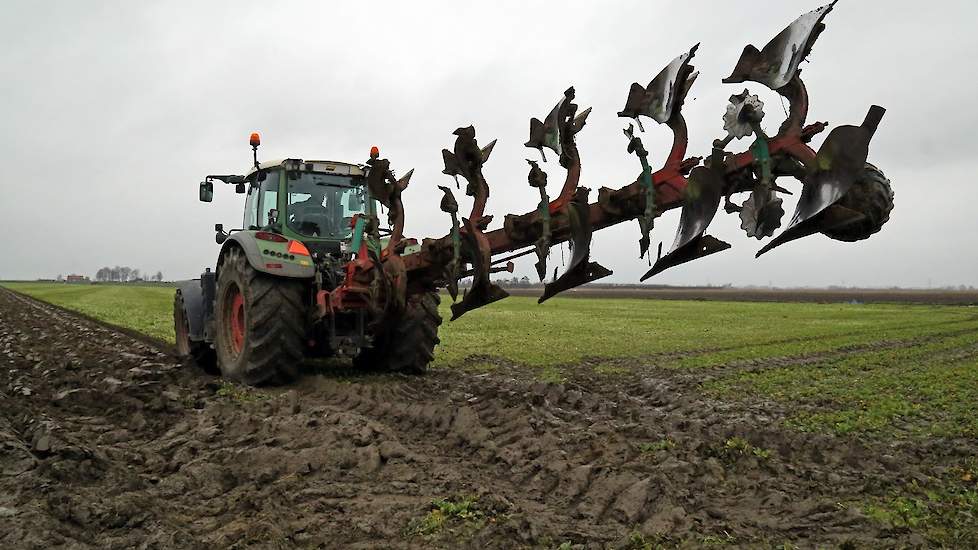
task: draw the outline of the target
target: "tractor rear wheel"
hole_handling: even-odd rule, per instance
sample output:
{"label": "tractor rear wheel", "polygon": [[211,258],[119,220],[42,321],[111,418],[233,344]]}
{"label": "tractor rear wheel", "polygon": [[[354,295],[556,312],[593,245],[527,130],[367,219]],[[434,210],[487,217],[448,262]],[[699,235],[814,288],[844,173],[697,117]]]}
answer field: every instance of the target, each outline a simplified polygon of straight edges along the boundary
{"label": "tractor rear wheel", "polygon": [[891,187],[890,182],[880,170],[872,164],[866,163],[860,177],[843,197],[839,200],[837,204],[865,215],[865,219],[840,227],[821,232],[834,240],[853,242],[866,239],[881,230],[882,226],[887,222],[894,205],[894,193]]}
{"label": "tractor rear wheel", "polygon": [[174,324],[177,355],[182,358],[188,358],[209,374],[219,374],[216,364],[216,357],[214,349],[207,343],[202,341],[194,341],[190,339],[189,322],[182,294],[178,289],[174,297]]}
{"label": "tractor rear wheel", "polygon": [[354,363],[358,368],[381,371],[398,372],[409,374],[424,374],[434,357],[434,348],[439,343],[438,330],[442,320],[439,312],[440,294],[436,291],[409,296],[404,313],[390,324],[388,330],[375,341],[373,347],[365,350],[355,358]]}
{"label": "tractor rear wheel", "polygon": [[225,253],[218,278],[215,314],[216,327],[215,344],[220,372],[227,379],[252,385],[289,382],[297,376],[303,356],[305,332],[304,285],[300,281],[272,276],[256,271],[248,262],[243,251],[235,247]]}

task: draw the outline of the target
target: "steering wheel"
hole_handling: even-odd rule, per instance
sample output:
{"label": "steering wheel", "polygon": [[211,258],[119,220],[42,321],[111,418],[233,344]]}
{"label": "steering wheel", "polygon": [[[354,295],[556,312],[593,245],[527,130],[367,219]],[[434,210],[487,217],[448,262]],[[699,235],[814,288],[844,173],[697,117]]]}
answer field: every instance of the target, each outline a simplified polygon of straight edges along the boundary
{"label": "steering wheel", "polygon": [[[323,226],[327,213],[323,207],[319,206],[299,203],[291,205],[289,216],[289,224],[298,228],[301,233],[319,236],[323,236],[323,233],[327,228]],[[310,227],[316,228],[310,232],[305,230]]]}

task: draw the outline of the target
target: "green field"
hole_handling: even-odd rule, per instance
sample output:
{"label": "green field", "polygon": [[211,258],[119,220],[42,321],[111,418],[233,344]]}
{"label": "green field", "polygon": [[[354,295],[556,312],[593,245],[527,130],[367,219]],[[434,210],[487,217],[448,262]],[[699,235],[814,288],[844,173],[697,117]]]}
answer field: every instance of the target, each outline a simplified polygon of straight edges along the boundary
{"label": "green field", "polygon": [[[828,434],[842,439],[858,438],[884,445],[918,445],[923,449],[937,441],[952,442],[978,438],[978,418],[973,410],[978,400],[978,308],[955,306],[821,304],[556,298],[539,307],[532,298],[512,297],[442,325],[434,368],[485,372],[504,369],[507,376],[516,371],[547,381],[616,385],[642,376],[693,373],[703,377],[698,389],[703,397],[733,403],[772,402],[784,407],[783,429]],[[909,478],[905,485],[857,502],[867,516],[892,529],[910,529],[951,548],[972,537],[974,517],[978,514],[978,458],[947,469],[946,480],[931,481],[925,486]],[[11,289],[171,343],[173,287],[31,283],[6,283]],[[448,300],[444,300],[442,314],[448,318]]]}
{"label": "green field", "polygon": [[[867,305],[556,298],[539,307],[532,298],[512,297],[444,324],[434,367],[491,370],[503,365],[524,368],[544,380],[558,381],[586,371],[609,376],[626,375],[643,368],[701,369],[710,375],[702,389],[721,398],[764,397],[790,404],[798,410],[786,421],[793,429],[839,433],[978,436],[978,420],[972,410],[978,399],[978,308],[949,306]],[[6,283],[14,290],[172,343],[172,288],[155,286],[75,285],[40,283]],[[443,315],[448,316],[448,300],[444,300]]]}
{"label": "green field", "polygon": [[80,284],[3,282],[3,286],[59,306],[83,313],[113,325],[132,329],[169,343],[174,342],[173,319],[173,300],[175,288],[157,285],[136,285],[104,284],[94,285]]}

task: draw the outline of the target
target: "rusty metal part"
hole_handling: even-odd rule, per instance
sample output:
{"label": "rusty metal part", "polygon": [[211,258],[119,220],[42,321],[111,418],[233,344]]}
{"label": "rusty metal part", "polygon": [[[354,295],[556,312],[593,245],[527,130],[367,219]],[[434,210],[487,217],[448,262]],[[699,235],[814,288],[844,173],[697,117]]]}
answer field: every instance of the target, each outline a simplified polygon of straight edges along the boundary
{"label": "rusty metal part", "polygon": [[[472,264],[473,285],[464,293],[461,301],[452,305],[453,320],[467,312],[506,297],[507,293],[489,280],[492,251],[483,231],[492,218],[484,213],[490,190],[481,169],[489,157],[496,141],[482,148],[478,146],[473,125],[456,129],[453,135],[457,136],[453,151],[442,150],[445,166],[444,173],[456,178],[460,175],[467,181],[466,194],[473,197],[473,205],[469,217],[461,219],[463,226],[457,240],[453,237],[454,272],[448,275],[457,282],[463,256]],[[454,198],[449,201],[450,191],[443,187],[445,194],[442,203],[451,209]],[[455,214],[451,213],[453,217],[453,230],[457,225]],[[457,211],[457,202],[454,207]]]}
{"label": "rusty metal part", "polygon": [[[512,261],[507,261],[503,267],[490,267],[489,270],[490,273],[500,273],[504,272],[513,273],[515,269],[515,265]],[[475,269],[463,272],[461,275],[463,278],[471,276],[475,274]],[[494,260],[492,264],[498,264],[498,261]]]}
{"label": "rusty metal part", "polygon": [[[781,199],[776,197],[775,192],[787,192],[774,182],[777,175],[803,176],[815,169],[816,154],[807,144],[815,134],[825,129],[825,122],[805,127],[809,101],[807,91],[799,75],[798,66],[809,54],[815,41],[824,28],[823,19],[834,7],[833,3],[801,16],[773,39],[760,51],[750,44],[746,47],[731,76],[722,81],[726,83],[737,83],[750,80],[761,83],[778,92],[792,107],[775,138],[767,138],[759,128],[763,104],[759,107],[747,90],[731,98],[731,105],[723,120],[729,135],[725,142],[757,132],[759,137],[747,152],[729,156],[726,161],[728,178],[725,212],[739,212],[742,227],[748,235],[759,239],[771,235],[780,226],[784,211]],[[751,195],[742,206],[736,206],[728,199],[731,194],[750,189]],[[791,168],[775,174],[775,166]],[[757,177],[742,177],[756,172]]]}
{"label": "rusty metal part", "polygon": [[451,243],[451,251],[450,260],[445,262],[444,277],[446,281],[446,285],[453,302],[456,301],[458,293],[458,281],[460,277],[461,253],[461,240],[459,220],[457,215],[458,209],[458,205],[450,188],[443,186],[438,186],[444,194],[440,204],[440,209],[450,215],[452,224],[451,230],[449,236]]}
{"label": "rusty metal part", "polygon": [[385,252],[388,254],[397,249],[401,243],[403,237],[404,221],[404,212],[403,203],[401,199],[401,194],[408,186],[414,171],[412,168],[403,176],[394,182],[393,188],[390,194],[390,203],[388,209],[388,223],[391,228],[391,233]]}
{"label": "rusty metal part", "polygon": [[557,198],[545,205],[545,178],[541,177],[542,171],[533,163],[528,177],[529,185],[540,188],[542,201],[539,206],[539,214],[508,219],[510,230],[535,231],[534,222],[539,219],[539,235],[534,244],[538,253],[537,271],[542,281],[546,272],[546,260],[551,242],[551,232],[550,215],[564,220],[573,252],[571,262],[564,274],[546,285],[540,303],[560,292],[605,276],[612,273],[595,262],[588,262],[592,232],[587,197],[589,189],[578,187],[581,169],[580,157],[575,136],[585,125],[591,108],[577,114],[578,107],[573,101],[576,92],[572,86],[564,92],[564,97],[542,123],[539,119],[531,119],[530,138],[525,145],[542,151],[545,146],[559,154],[559,164],[567,170],[565,182]]}
{"label": "rusty metal part", "polygon": [[868,146],[885,112],[884,108],[874,105],[869,110],[861,126],[839,126],[831,132],[817,153],[814,164],[815,169],[805,180],[801,195],[791,222],[787,229],[757,253],[757,257],[782,244],[828,229],[836,228],[860,221],[864,215],[836,204],[848,191],[863,169],[868,156]]}
{"label": "rusty metal part", "polygon": [[704,233],[716,214],[723,193],[724,173],[723,150],[715,147],[708,166],[699,166],[690,173],[686,190],[686,196],[681,215],[679,228],[673,245],[669,253],[659,258],[648,272],[641,277],[643,281],[669,268],[730,248],[729,244]]}
{"label": "rusty metal part", "polygon": [[468,217],[462,219],[465,230],[462,234],[469,250],[469,254],[473,267],[471,271],[473,279],[472,286],[464,292],[462,300],[451,305],[452,316],[450,320],[455,320],[467,312],[489,304],[504,298],[509,295],[506,291],[490,281],[491,250],[484,234]]}
{"label": "rusty metal part", "polygon": [[372,157],[366,162],[367,170],[366,180],[371,196],[385,206],[390,207],[390,196],[394,188],[396,182],[390,169],[390,162],[386,159],[374,158]]}
{"label": "rusty metal part", "polygon": [[549,255],[551,234],[550,223],[549,198],[546,191],[547,175],[539,166],[537,162],[527,159],[531,169],[528,174],[528,182],[531,187],[537,188],[540,194],[540,201],[537,208],[540,224],[540,236],[536,241],[534,246],[538,261],[534,264],[540,281],[544,280],[546,273],[547,259]]}
{"label": "rusty metal part", "polygon": [[588,214],[588,196],[589,190],[585,188],[579,188],[573,200],[565,207],[571,230],[570,245],[572,249],[572,256],[567,270],[558,278],[552,282],[545,285],[544,292],[537,302],[542,303],[560,292],[582,285],[612,274],[612,272],[595,262],[589,262],[591,237],[593,233]]}
{"label": "rusty metal part", "polygon": [[[681,113],[682,101],[689,90],[691,67],[686,63],[684,84],[673,90],[677,93],[672,116],[666,123],[673,133],[672,147],[661,168],[652,174],[657,209],[664,211],[682,206],[687,174],[700,163],[700,157],[685,158],[688,142],[687,127]],[[587,205],[587,219],[594,231],[636,218],[644,213],[646,208],[646,192],[639,175],[634,182],[619,189],[601,188],[597,202]],[[503,228],[485,233],[493,255],[534,246],[542,234],[542,225],[538,209],[524,214],[506,216]],[[442,273],[441,265],[451,257],[451,240],[449,235],[439,239],[425,239],[421,253],[405,257],[410,269],[420,276],[431,276]],[[572,231],[566,209],[555,208],[557,200],[550,203],[550,246],[571,240]],[[576,186],[573,172],[569,170],[564,189],[568,188],[568,180]]]}
{"label": "rusty metal part", "polygon": [[469,217],[479,226],[484,213],[485,206],[489,196],[489,190],[488,185],[482,173],[483,164],[487,161],[496,142],[495,140],[480,150],[476,139],[474,126],[457,128],[452,134],[457,136],[453,151],[446,149],[442,151],[445,168],[442,173],[454,176],[458,185],[457,177],[461,176],[467,181],[466,194],[474,198],[473,206]]}
{"label": "rusty metal part", "polygon": [[764,46],[760,52],[753,44],[746,46],[732,74],[723,80],[724,83],[740,83],[748,80],[764,84],[774,91],[788,84],[797,73],[799,65],[810,53],[815,41],[826,25],[822,22],[838,0],[801,16]]}
{"label": "rusty metal part", "polygon": [[559,164],[568,171],[560,194],[549,205],[550,212],[554,213],[570,202],[576,191],[580,179],[581,167],[579,152],[576,143],[575,136],[585,125],[591,109],[589,108],[578,114],[578,107],[573,101],[575,94],[574,88],[570,87],[564,93],[564,98],[553,108],[544,121],[534,118],[530,120],[530,137],[524,146],[539,150],[544,161],[547,161],[542,149],[549,148],[559,155]]}
{"label": "rusty metal part", "polygon": [[[723,250],[731,246],[705,233],[716,212],[721,198],[727,198],[726,210],[740,213],[742,225],[754,236],[770,234],[783,217],[783,203],[776,193],[789,192],[776,184],[776,178],[787,175],[816,182],[805,175],[817,172],[816,153],[807,143],[826,127],[824,121],[805,126],[808,110],[808,96],[794,61],[803,59],[823,26],[821,20],[832,6],[827,6],[807,20],[804,16],[779,37],[794,37],[799,41],[789,58],[790,69],[780,75],[784,82],[761,78],[773,66],[757,51],[755,63],[738,65],[745,78],[766,83],[790,102],[790,112],[774,137],[768,137],[758,128],[764,110],[760,102],[746,101],[750,94],[743,94],[744,105],[724,121],[746,125],[733,133],[748,136],[747,127],[760,138],[745,152],[727,155],[722,149],[733,137],[717,142],[708,165],[696,168],[699,158],[684,159],[688,134],[680,109],[695,75],[689,62],[696,50],[678,58],[660,74],[675,74],[675,78],[656,78],[647,86],[633,85],[621,116],[640,119],[644,115],[659,121],[667,114],[666,124],[673,130],[673,147],[662,168],[652,174],[652,200],[641,174],[634,182],[619,189],[601,187],[596,204],[587,204],[577,197],[581,164],[572,132],[584,124],[577,117],[571,88],[544,121],[532,120],[529,147],[557,152],[568,174],[560,194],[549,204],[549,246],[566,241],[583,242],[582,235],[631,219],[648,218],[650,207],[653,213],[683,206],[679,230],[669,253],[660,256],[643,280],[670,267]],[[484,233],[491,252],[496,254],[534,246],[544,233],[539,210],[520,215],[507,215],[503,229]],[[551,283],[553,289],[544,299],[562,290],[556,282],[568,283],[567,288],[585,282],[595,274],[580,266],[590,263],[577,257],[563,278]],[[407,260],[423,271],[427,257],[444,257],[447,243],[443,240],[426,240],[422,254]],[[819,227],[846,220],[837,206],[832,208],[835,217],[820,214]],[[751,191],[744,208],[730,202],[731,194]],[[467,248],[463,253],[466,263],[470,261]],[[729,81],[737,81],[737,70]]]}
{"label": "rusty metal part", "polygon": [[408,186],[414,170],[409,170],[401,179],[395,179],[388,160],[372,157],[366,162],[367,170],[367,185],[372,197],[376,199],[388,209],[388,223],[392,231],[385,254],[391,254],[400,244],[403,237],[404,219],[404,210],[400,195]]}
{"label": "rusty metal part", "polygon": [[637,217],[640,230],[640,238],[639,242],[640,252],[639,258],[645,257],[651,242],[650,233],[654,225],[654,218],[659,215],[656,203],[656,196],[650,166],[647,159],[648,154],[640,138],[634,135],[634,126],[630,124],[623,132],[629,140],[627,151],[634,154],[639,158],[642,168],[640,181],[645,191],[645,207],[642,215]]}

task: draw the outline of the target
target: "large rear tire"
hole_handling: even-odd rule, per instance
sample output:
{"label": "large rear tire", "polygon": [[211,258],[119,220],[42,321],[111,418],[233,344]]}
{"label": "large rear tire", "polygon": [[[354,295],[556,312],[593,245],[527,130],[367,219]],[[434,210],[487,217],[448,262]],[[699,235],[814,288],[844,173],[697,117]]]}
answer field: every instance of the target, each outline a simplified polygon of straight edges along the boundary
{"label": "large rear tire", "polygon": [[837,228],[821,231],[827,236],[835,240],[847,242],[854,242],[866,239],[880,231],[882,227],[888,220],[894,205],[894,194],[890,182],[883,173],[874,165],[866,163],[860,177],[843,197],[836,204],[866,215],[863,220]]}
{"label": "large rear tire", "polygon": [[439,311],[440,297],[437,291],[409,296],[404,313],[390,324],[388,330],[375,341],[373,347],[365,350],[355,358],[354,363],[358,368],[378,371],[399,372],[418,375],[426,373],[428,366],[434,358],[434,349],[440,342],[438,331],[442,321]]}
{"label": "large rear tire", "polygon": [[297,377],[304,354],[305,322],[304,294],[305,286],[301,281],[268,275],[255,270],[240,249],[233,247],[226,252],[218,275],[215,315],[216,328],[215,343],[219,368],[224,378],[251,385],[267,383],[286,383]]}
{"label": "large rear tire", "polygon": [[174,297],[174,325],[177,356],[190,360],[209,374],[219,374],[216,364],[216,355],[214,350],[207,342],[190,340],[189,322],[181,290],[177,290]]}

